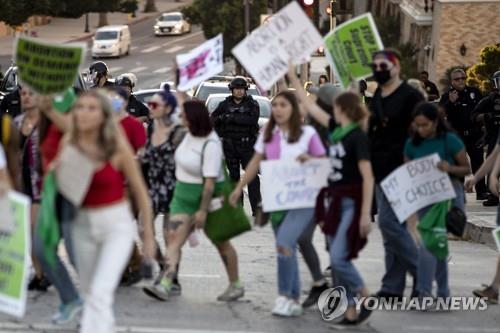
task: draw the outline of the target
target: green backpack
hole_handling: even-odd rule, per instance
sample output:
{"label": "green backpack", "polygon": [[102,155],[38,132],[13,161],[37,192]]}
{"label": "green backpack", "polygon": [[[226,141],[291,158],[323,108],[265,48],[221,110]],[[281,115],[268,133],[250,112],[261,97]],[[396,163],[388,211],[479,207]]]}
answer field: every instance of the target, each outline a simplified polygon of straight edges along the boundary
{"label": "green backpack", "polygon": [[446,224],[446,217],[450,207],[451,201],[443,201],[433,205],[427,213],[421,219],[417,227],[420,233],[423,244],[427,249],[430,252],[439,259],[442,260],[446,259],[448,255],[448,242]]}

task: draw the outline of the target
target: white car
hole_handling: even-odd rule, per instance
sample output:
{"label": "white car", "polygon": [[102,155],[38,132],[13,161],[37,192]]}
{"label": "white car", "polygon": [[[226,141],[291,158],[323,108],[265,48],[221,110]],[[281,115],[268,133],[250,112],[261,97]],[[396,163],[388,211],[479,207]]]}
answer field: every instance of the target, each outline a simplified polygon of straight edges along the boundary
{"label": "white car", "polygon": [[[264,96],[260,96],[252,95],[252,98],[258,102],[260,111],[259,122],[259,127],[262,128],[269,120],[271,113],[271,103],[269,99]],[[215,111],[215,110],[221,102],[231,95],[227,93],[225,94],[213,94],[209,95],[205,103],[206,106],[210,114]]]}
{"label": "white car", "polygon": [[154,28],[154,32],[156,36],[165,35],[171,35],[175,34],[180,35],[191,32],[191,25],[184,17],[182,13],[178,12],[174,12],[170,13],[165,13],[160,16],[156,21]]}
{"label": "white car", "polygon": [[129,27],[125,24],[120,26],[107,26],[99,28],[96,32],[93,38],[92,55],[93,58],[102,57],[119,57],[123,55],[128,55],[130,51],[131,37]]}
{"label": "white car", "polygon": [[[194,99],[205,102],[210,95],[215,94],[228,94],[230,93],[228,85],[229,85],[230,81],[205,81],[198,86],[193,96]],[[250,84],[249,88],[246,94],[254,96],[258,96],[262,95],[254,84]]]}

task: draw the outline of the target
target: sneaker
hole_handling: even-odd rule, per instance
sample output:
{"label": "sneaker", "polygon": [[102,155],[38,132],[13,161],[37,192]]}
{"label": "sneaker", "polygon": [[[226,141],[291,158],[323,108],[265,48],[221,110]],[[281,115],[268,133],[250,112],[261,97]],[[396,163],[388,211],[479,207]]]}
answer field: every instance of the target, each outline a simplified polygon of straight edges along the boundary
{"label": "sneaker", "polygon": [[477,194],[476,195],[476,200],[479,201],[484,201],[488,199],[489,198],[489,194],[487,193],[479,193]]}
{"label": "sneaker", "polygon": [[289,299],[283,296],[280,296],[276,299],[274,308],[272,310],[272,314],[276,316],[288,317],[292,316],[292,312],[291,305],[292,305]]}
{"label": "sneaker", "polygon": [[169,281],[163,278],[160,282],[150,286],[144,287],[143,290],[147,295],[158,300],[163,301],[167,301],[169,297],[171,289],[171,286]]}
{"label": "sneaker", "polygon": [[319,298],[323,291],[324,291],[330,287],[328,285],[325,281],[325,283],[319,286],[313,286],[310,291],[308,296],[304,302],[302,303],[302,307],[307,308],[308,308],[316,304],[317,304]]}
{"label": "sneaker", "polygon": [[58,325],[66,324],[74,319],[83,309],[83,301],[80,299],[74,301],[67,304],[61,304],[57,312],[53,315],[52,319],[52,323]]}
{"label": "sneaker", "polygon": [[173,296],[180,296],[182,291],[182,288],[178,280],[174,279],[170,290],[170,295]]}
{"label": "sneaker", "polygon": [[289,300],[290,304],[289,306],[290,308],[291,317],[297,317],[302,315],[303,313],[303,308],[301,304],[291,300]]}
{"label": "sneaker", "polygon": [[498,206],[499,202],[499,199],[495,196],[493,195],[489,195],[488,199],[481,204],[485,207],[493,207]]}
{"label": "sneaker", "polygon": [[350,320],[344,317],[340,322],[335,323],[331,325],[331,328],[335,330],[340,329],[344,330],[345,329],[354,327],[358,325],[358,321],[356,320]]}
{"label": "sneaker", "polygon": [[474,289],[473,294],[478,297],[487,298],[487,301],[493,304],[498,304],[499,299],[499,295],[498,290],[495,290],[493,286],[487,286],[486,288],[482,289],[475,290]]}
{"label": "sneaker", "polygon": [[[364,302],[361,306],[360,311],[356,320],[356,324],[360,325],[366,322],[372,313],[372,310],[368,309],[368,308]],[[374,304],[371,304],[375,302],[374,300],[370,300],[369,302],[371,303],[370,306],[374,306]]]}
{"label": "sneaker", "polygon": [[28,286],[28,290],[32,291],[34,290],[39,291],[46,292],[47,290],[52,284],[46,277],[39,278],[35,275],[31,281],[30,281]]}
{"label": "sneaker", "polygon": [[243,287],[237,287],[232,284],[224,291],[225,292],[217,297],[217,301],[228,302],[235,301],[244,296],[245,291]]}

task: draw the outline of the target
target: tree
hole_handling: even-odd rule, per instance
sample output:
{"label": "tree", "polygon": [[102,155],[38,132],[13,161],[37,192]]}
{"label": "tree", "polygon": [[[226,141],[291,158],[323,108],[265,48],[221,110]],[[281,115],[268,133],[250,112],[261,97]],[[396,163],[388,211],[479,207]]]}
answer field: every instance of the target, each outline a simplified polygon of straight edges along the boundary
{"label": "tree", "polygon": [[484,48],[480,51],[480,62],[471,67],[467,71],[467,84],[478,87],[484,94],[489,94],[492,88],[491,83],[491,78],[494,73],[500,69],[500,43],[496,43],[498,44],[489,45]]}
{"label": "tree", "polygon": [[4,22],[8,25],[12,27],[20,26],[27,21],[30,16],[43,13],[48,5],[48,0],[26,1],[28,0],[0,0],[0,21]]}
{"label": "tree", "polygon": [[[191,6],[184,8],[183,12],[190,22],[194,24],[200,24],[207,39],[215,36],[220,33],[223,33],[224,41],[224,57],[232,57],[231,50],[245,37],[244,22],[244,8],[241,0],[194,0]],[[252,0],[251,7],[250,26],[252,30],[260,24],[260,14],[266,13],[267,0]]]}
{"label": "tree", "polygon": [[146,0],[146,5],[145,3],[144,11],[145,13],[150,12],[156,12],[157,10],[155,2],[155,0]]}

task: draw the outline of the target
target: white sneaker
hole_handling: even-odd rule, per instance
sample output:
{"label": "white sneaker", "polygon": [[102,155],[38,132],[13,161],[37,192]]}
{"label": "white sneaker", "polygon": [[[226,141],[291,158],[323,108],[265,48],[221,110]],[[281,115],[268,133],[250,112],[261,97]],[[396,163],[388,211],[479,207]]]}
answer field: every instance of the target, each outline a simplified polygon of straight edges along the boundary
{"label": "white sneaker", "polygon": [[279,296],[275,301],[275,305],[272,311],[272,314],[278,316],[288,317],[292,316],[292,314],[291,301],[287,298],[283,296]]}
{"label": "white sneaker", "polygon": [[302,305],[293,301],[294,300],[289,300],[290,304],[291,316],[293,317],[297,317],[302,315],[303,311]]}

